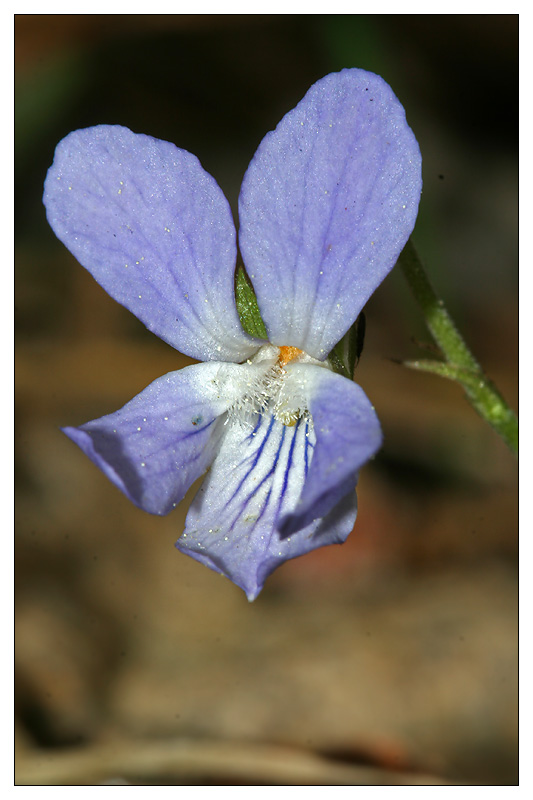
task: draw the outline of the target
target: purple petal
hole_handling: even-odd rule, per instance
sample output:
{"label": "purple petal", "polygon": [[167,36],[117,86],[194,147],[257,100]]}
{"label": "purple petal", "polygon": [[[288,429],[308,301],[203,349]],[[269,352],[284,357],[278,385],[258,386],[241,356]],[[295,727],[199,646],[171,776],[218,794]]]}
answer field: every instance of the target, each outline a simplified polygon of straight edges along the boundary
{"label": "purple petal", "polygon": [[46,177],[44,199],[49,223],[58,237],[111,296],[131,311],[154,333],[183,353],[201,360],[243,361],[258,347],[242,330],[234,302],[234,275],[236,259],[235,231],[229,206],[215,180],[204,171],[196,157],[170,143],[132,132],[125,127],[101,125],[71,133],[57,145],[54,162]]}
{"label": "purple petal", "polygon": [[279,518],[294,509],[299,498],[313,453],[314,437],[306,420],[300,419],[294,427],[285,426],[269,415],[257,416],[254,430],[245,428],[238,422],[228,425],[220,451],[189,510],[185,531],[177,543],[178,549],[218,572],[224,574],[244,590],[251,601],[259,594],[268,575],[283,562],[321,546],[344,541],[352,529],[356,514],[355,491],[344,498],[326,519],[317,519],[293,535],[282,538],[277,529]]}
{"label": "purple petal", "polygon": [[354,489],[360,468],[377,452],[382,442],[382,434],[378,418],[370,402],[361,388],[351,381],[324,368],[308,364],[289,364],[286,368],[289,376],[287,380],[287,391],[304,397],[311,415],[316,443],[306,481],[297,506],[281,520],[280,530],[284,536],[291,535],[319,517],[325,516],[348,493]]}
{"label": "purple petal", "polygon": [[131,501],[146,511],[156,514],[166,514],[179,503],[190,486],[209,466],[216,454],[220,440],[225,430],[224,419],[219,418],[242,392],[240,378],[244,368],[238,365],[211,362],[190,366],[159,378],[117,412],[87,423],[78,428],[69,427],[62,429]]}
{"label": "purple petal", "polygon": [[260,310],[272,344],[296,346],[318,359],[324,359],[351,326],[367,300],[394,265],[413,228],[416,219],[421,190],[421,157],[417,141],[406,122],[404,110],[388,85],[377,75],[354,68],[327,76],[313,85],[300,103],[262,141],[244,177],[239,203],[241,252],[258,297]]}

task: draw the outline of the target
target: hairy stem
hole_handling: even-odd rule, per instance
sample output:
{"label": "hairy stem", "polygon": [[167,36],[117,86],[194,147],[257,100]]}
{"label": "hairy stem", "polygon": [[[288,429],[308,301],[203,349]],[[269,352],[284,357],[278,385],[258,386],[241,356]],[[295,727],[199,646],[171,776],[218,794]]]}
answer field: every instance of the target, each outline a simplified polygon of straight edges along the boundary
{"label": "hairy stem", "polygon": [[444,357],[445,361],[419,360],[405,363],[409,367],[434,373],[455,381],[461,384],[471,404],[484,420],[493,427],[516,455],[518,451],[518,421],[514,412],[508,405],[493,383],[488,378],[466,344],[440,298],[436,295],[412,242],[410,239],[400,255],[399,264],[415,298],[422,311],[428,328]]}

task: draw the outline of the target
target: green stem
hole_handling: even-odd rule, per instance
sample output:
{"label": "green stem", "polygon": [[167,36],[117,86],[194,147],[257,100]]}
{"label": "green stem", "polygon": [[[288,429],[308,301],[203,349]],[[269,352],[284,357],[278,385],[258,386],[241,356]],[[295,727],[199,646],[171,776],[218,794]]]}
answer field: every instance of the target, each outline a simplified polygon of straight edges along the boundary
{"label": "green stem", "polygon": [[411,240],[409,240],[400,256],[399,263],[414,296],[423,313],[428,329],[445,357],[445,361],[420,360],[406,363],[409,367],[434,373],[455,381],[461,384],[472,406],[499,434],[516,455],[518,451],[518,422],[515,414],[505,401],[493,383],[488,379],[483,370],[467,346],[441,300],[437,296],[429,280]]}

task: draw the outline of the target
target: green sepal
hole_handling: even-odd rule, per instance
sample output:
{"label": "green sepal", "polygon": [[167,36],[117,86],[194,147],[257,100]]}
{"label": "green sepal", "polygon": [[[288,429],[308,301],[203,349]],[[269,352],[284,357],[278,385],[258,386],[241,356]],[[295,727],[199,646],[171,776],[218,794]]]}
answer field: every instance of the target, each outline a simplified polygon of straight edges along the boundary
{"label": "green sepal", "polygon": [[242,327],[249,335],[261,339],[268,339],[266,328],[260,314],[256,296],[251,283],[243,267],[238,265],[235,275],[235,294],[236,304]]}
{"label": "green sepal", "polygon": [[363,349],[365,330],[365,317],[363,312],[361,312],[352,326],[341,340],[337,344],[329,354],[328,358],[333,367],[334,371],[352,380],[354,379],[354,372]]}

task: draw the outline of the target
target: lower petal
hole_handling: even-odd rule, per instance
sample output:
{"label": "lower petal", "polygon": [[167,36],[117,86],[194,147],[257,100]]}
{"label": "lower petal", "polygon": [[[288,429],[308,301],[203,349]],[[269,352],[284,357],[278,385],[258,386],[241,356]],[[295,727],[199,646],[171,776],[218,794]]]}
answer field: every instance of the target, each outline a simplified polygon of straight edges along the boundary
{"label": "lower petal", "polygon": [[355,487],[360,468],[376,453],[382,442],[381,426],[373,407],[361,387],[349,380],[327,369],[309,364],[288,364],[287,394],[302,397],[311,416],[316,440],[313,457],[303,490],[295,508],[284,517],[280,527],[282,534],[288,536],[304,527],[314,520],[329,513],[343,497]]}
{"label": "lower petal", "polygon": [[194,481],[203,474],[215,457],[224,428],[224,420],[219,418],[242,392],[243,366],[211,362],[190,366],[159,378],[117,412],[87,423],[77,428],[70,427],[62,429],[128,498],[139,507],[153,514],[165,515],[178,504]]}
{"label": "lower petal", "polygon": [[217,458],[189,510],[185,531],[177,542],[178,549],[229,578],[246,592],[250,601],[259,594],[268,575],[283,562],[324,545],[343,542],[352,530],[356,514],[356,499],[354,490],[337,505],[325,519],[316,519],[293,535],[282,537],[278,530],[279,519],[295,510],[312,461],[315,438],[309,422],[302,418],[292,427],[284,425],[269,415],[256,415],[255,427],[245,428],[238,420],[228,425]]}

